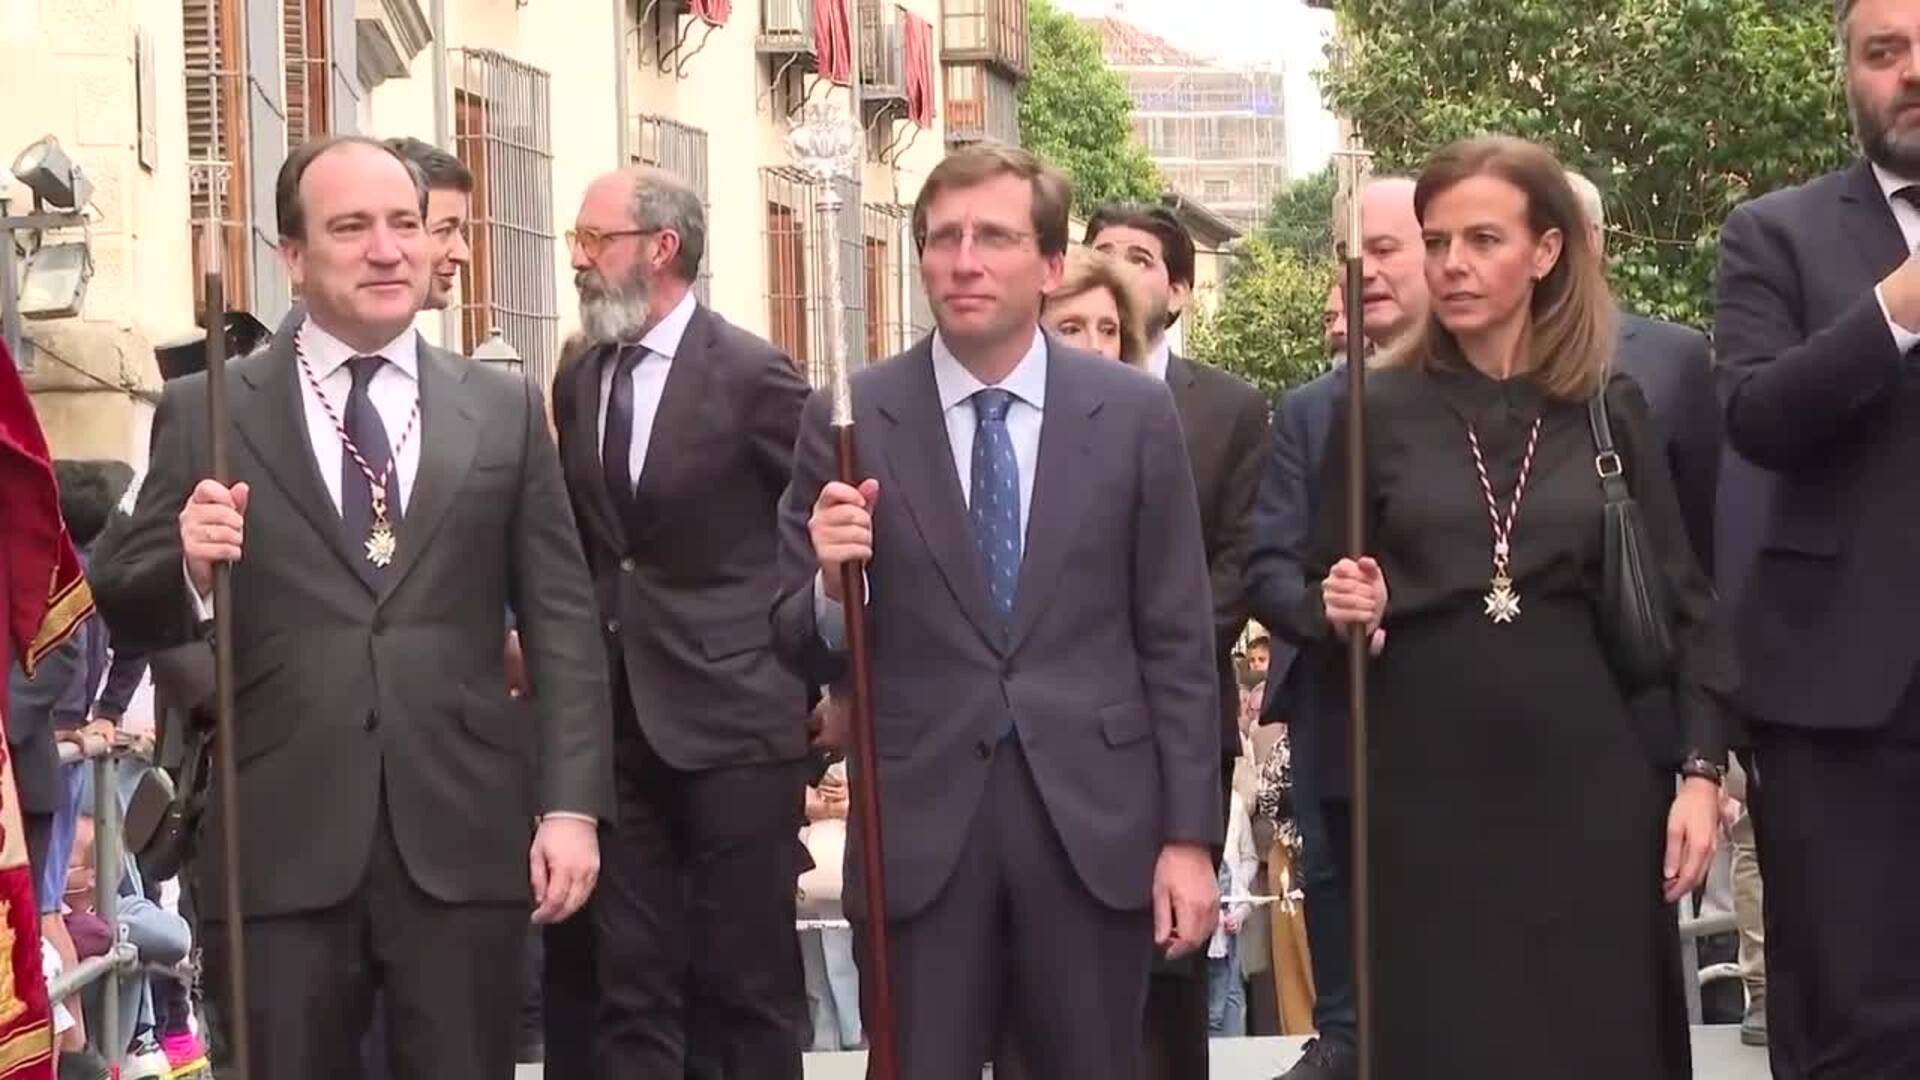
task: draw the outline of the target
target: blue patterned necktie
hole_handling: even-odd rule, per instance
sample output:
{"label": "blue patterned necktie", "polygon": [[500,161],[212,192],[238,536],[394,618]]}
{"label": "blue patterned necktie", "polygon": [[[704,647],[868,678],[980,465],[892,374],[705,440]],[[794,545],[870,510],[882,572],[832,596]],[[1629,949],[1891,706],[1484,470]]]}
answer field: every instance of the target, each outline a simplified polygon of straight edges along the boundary
{"label": "blue patterned necktie", "polygon": [[977,545],[981,553],[991,596],[1003,619],[1011,620],[1022,555],[1022,539],[1019,467],[1005,419],[1015,396],[1009,391],[990,388],[978,391],[972,396],[977,422],[971,457],[970,510]]}

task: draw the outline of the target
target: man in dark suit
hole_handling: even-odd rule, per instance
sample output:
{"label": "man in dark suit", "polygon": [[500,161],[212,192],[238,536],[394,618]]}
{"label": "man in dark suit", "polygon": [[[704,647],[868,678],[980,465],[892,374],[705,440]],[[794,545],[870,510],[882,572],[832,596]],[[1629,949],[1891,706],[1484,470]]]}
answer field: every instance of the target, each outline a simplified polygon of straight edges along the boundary
{"label": "man in dark suit", "polygon": [[[123,545],[93,576],[100,607],[122,644],[153,651],[190,641],[208,617],[234,620],[238,697],[239,823],[228,822],[213,798],[193,883],[202,920],[245,919],[253,1070],[280,1079],[355,1077],[374,990],[384,993],[395,1073],[409,1078],[511,1077],[518,979],[500,977],[502,960],[519,956],[526,920],[560,920],[583,904],[597,873],[596,823],[612,814],[606,680],[591,591],[537,389],[423,344],[410,326],[428,291],[425,181],[387,146],[354,136],[305,143],[288,156],[275,185],[283,255],[309,312],[300,329],[228,368],[234,439],[232,487],[209,480],[204,375],[170,382],[156,416],[152,462]],[[505,700],[500,618],[509,603],[517,613],[538,698],[524,711]],[[216,562],[232,563],[231,610],[211,611],[209,591]],[[222,998],[222,932],[205,934],[212,1001]],[[223,835],[239,826],[240,867],[225,864]],[[229,910],[220,882],[237,871],[241,910]]]}
{"label": "man in dark suit", "polygon": [[781,589],[774,611],[777,647],[809,682],[832,683],[845,676],[841,567],[865,563],[889,910],[864,910],[857,821],[845,892],[851,917],[889,919],[901,1074],[919,1080],[976,1080],[1004,1016],[1035,1076],[1065,1080],[1138,1076],[1142,1011],[1153,944],[1183,955],[1205,946],[1219,914],[1211,851],[1223,834],[1214,635],[1198,509],[1172,394],[1135,370],[1052,343],[1037,328],[1043,291],[1058,282],[1068,241],[1068,184],[1058,173],[1019,149],[988,145],[956,151],[928,174],[912,216],[938,332],[914,348],[854,376],[851,419],[865,480],[857,487],[835,483],[826,393],[809,401],[782,512]]}
{"label": "man in dark suit", "polygon": [[[1251,513],[1265,459],[1268,406],[1257,390],[1236,376],[1174,354],[1166,337],[1192,295],[1195,253],[1192,237],[1167,207],[1113,204],[1095,210],[1084,233],[1085,243],[1134,267],[1146,299],[1147,371],[1169,384],[1180,419],[1198,496],[1215,616],[1215,657],[1219,681],[1222,797],[1239,753],[1238,688],[1232,654],[1247,620],[1244,586]],[[1146,1048],[1149,1078],[1204,1076],[1209,1066],[1209,986],[1204,955],[1195,955],[1179,961],[1158,960],[1150,983],[1146,1011]]]}
{"label": "man in dark suit", "polygon": [[1913,600],[1920,546],[1911,485],[1920,456],[1920,396],[1916,396],[1913,350],[1920,340],[1920,213],[1913,206],[1920,162],[1920,0],[1837,0],[1835,10],[1853,126],[1864,156],[1847,168],[1736,207],[1723,227],[1717,283],[1716,344],[1725,368],[1726,428],[1732,449],[1766,473],[1765,523],[1735,611],[1744,680],[1740,704],[1751,725],[1759,790],[1754,819],[1764,871],[1770,1053],[1779,1078],[1903,1076],[1920,1073],[1920,904],[1920,866],[1911,856],[1911,837],[1920,824],[1920,609]]}
{"label": "man in dark suit", "polygon": [[[1314,1014],[1317,1036],[1285,1076],[1287,1080],[1348,1080],[1357,1073],[1350,902],[1351,860],[1350,778],[1343,650],[1274,642],[1261,721],[1289,723],[1294,770],[1296,822],[1303,838],[1302,881],[1316,996]],[[1302,570],[1331,422],[1345,399],[1344,351],[1334,351],[1334,369],[1285,394],[1274,410],[1271,454],[1256,504],[1247,575],[1247,597],[1253,617],[1275,632],[1292,624],[1291,612],[1302,600],[1306,584]],[[1422,240],[1413,200],[1414,181],[1399,176],[1370,180],[1361,194],[1363,270],[1363,330],[1371,347],[1388,344],[1418,326],[1428,311]]]}
{"label": "man in dark suit", "polygon": [[572,927],[552,965],[598,963],[597,1041],[601,1070],[610,1077],[799,1080],[803,1042],[792,1007],[804,991],[795,922],[797,829],[802,822],[808,744],[806,688],[772,652],[766,605],[776,589],[777,509],[809,385],[786,355],[698,303],[692,291],[705,247],[706,223],[699,195],[662,170],[634,167],[600,177],[587,190],[571,238],[585,334],[596,344],[560,373],[555,385],[555,420],[574,510],[595,580],[614,686],[614,734],[620,825],[608,838],[600,888],[590,909],[595,941],[584,955],[566,948],[589,939]]}

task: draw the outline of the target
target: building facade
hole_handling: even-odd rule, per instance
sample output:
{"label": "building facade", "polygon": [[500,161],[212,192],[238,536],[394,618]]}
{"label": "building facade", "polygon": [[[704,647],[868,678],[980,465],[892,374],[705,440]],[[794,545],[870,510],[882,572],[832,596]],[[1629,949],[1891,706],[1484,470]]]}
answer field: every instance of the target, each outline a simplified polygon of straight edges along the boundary
{"label": "building facade", "polygon": [[[650,162],[683,177],[707,202],[709,234],[699,293],[728,320],[768,336],[809,369],[828,345],[818,186],[792,168],[785,135],[807,104],[836,99],[863,127],[860,168],[841,187],[847,350],[856,361],[901,349],[932,323],[919,288],[907,208],[949,144],[987,137],[1018,139],[1012,100],[1026,65],[1024,2],[1016,0],[829,0],[0,0],[0,99],[43,106],[0,111],[0,157],[50,134],[96,185],[83,234],[92,254],[92,275],[78,317],[27,320],[30,387],[57,454],[144,461],[157,373],[153,348],[194,331],[198,274],[217,249],[231,309],[275,325],[292,301],[277,249],[271,188],[288,146],[327,132],[419,136],[456,152],[476,173],[472,267],[461,279],[457,309],[419,321],[426,338],[468,354],[494,338],[517,354],[531,378],[548,381],[578,312],[564,235],[589,179],[624,162]],[[18,183],[8,213],[27,209]]]}
{"label": "building facade", "polygon": [[1169,189],[1214,211],[1244,230],[1257,224],[1288,179],[1287,125],[1282,72],[1271,67],[1228,67],[1215,64],[1117,17],[1083,19],[1100,37],[1104,59],[1126,83],[1133,102],[1134,140],[1145,148]]}

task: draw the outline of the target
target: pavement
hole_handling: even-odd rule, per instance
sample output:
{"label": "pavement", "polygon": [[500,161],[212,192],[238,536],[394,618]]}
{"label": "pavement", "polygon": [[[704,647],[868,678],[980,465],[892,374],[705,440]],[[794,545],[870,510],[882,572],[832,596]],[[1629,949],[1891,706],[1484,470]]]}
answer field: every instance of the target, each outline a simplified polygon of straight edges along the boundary
{"label": "pavement", "polygon": [[[1217,1039],[1213,1044],[1211,1080],[1269,1080],[1297,1060],[1303,1040],[1268,1038]],[[1769,1076],[1765,1051],[1744,1047],[1739,1042],[1737,1025],[1696,1028],[1694,1032],[1695,1060],[1695,1080],[1765,1080]],[[807,1054],[805,1080],[864,1080],[864,1054]],[[543,1071],[537,1066],[521,1066],[515,1080],[545,1080]]]}

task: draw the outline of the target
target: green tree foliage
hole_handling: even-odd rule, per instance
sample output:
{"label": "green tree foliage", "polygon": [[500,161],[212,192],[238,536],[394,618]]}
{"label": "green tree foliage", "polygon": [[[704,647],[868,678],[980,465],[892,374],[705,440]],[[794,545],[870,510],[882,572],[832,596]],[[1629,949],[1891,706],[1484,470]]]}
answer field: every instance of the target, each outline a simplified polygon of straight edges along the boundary
{"label": "green tree foliage", "polygon": [[1753,196],[1832,170],[1851,154],[1831,29],[1831,5],[1801,0],[1509,0],[1335,0],[1345,52],[1322,78],[1330,108],[1350,118],[1377,156],[1376,171],[1416,172],[1429,153],[1455,139],[1485,132],[1509,133],[1542,143],[1601,187],[1608,213],[1610,273],[1624,308],[1703,326],[1710,322],[1711,278],[1719,226],[1730,208]]}
{"label": "green tree foliage", "polygon": [[[1238,374],[1271,396],[1310,380],[1327,368],[1322,322],[1325,300],[1334,275],[1333,260],[1323,243],[1317,255],[1277,243],[1264,228],[1241,240],[1213,311],[1193,326],[1188,344],[1193,354],[1206,362]],[[1323,205],[1322,218],[1329,216]]]}
{"label": "green tree foliage", "polygon": [[1331,164],[1318,172],[1289,184],[1274,197],[1260,230],[1263,235],[1279,247],[1311,257],[1323,257],[1332,249],[1331,208],[1338,182]]}
{"label": "green tree foliage", "polygon": [[1099,36],[1048,0],[1028,0],[1029,76],[1019,95],[1019,129],[1023,146],[1067,173],[1073,182],[1075,208],[1083,213],[1106,201],[1158,201],[1161,185],[1156,169],[1143,148],[1132,140],[1132,101],[1124,81],[1104,64]]}

